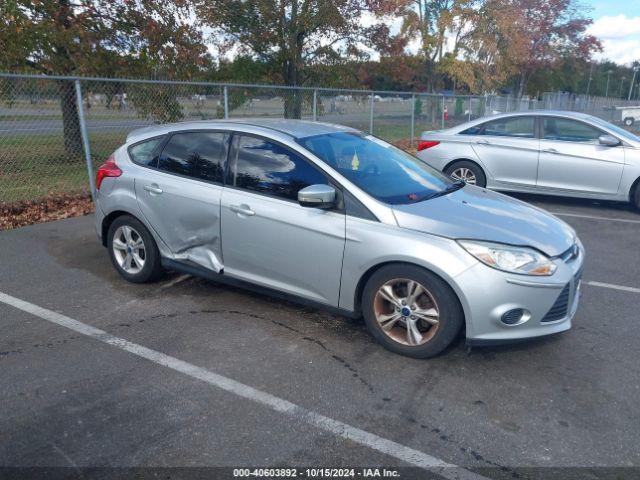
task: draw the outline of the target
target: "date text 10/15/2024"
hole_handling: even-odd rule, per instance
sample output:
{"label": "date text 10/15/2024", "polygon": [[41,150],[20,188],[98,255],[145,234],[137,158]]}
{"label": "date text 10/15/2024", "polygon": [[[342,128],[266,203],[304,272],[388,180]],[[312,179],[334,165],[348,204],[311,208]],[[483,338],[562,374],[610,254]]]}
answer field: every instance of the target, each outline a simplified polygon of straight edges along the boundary
{"label": "date text 10/15/2024", "polygon": [[237,468],[233,470],[233,477],[240,478],[244,477],[265,478],[359,478],[396,478],[400,477],[399,470],[383,468],[306,468],[302,469],[294,468]]}

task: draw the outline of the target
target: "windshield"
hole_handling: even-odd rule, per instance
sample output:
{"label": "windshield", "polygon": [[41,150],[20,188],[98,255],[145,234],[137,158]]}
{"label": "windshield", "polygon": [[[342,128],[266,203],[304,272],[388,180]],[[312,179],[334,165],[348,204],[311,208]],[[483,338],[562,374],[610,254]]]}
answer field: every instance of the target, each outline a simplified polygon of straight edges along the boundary
{"label": "windshield", "polygon": [[617,134],[626,139],[636,142],[640,142],[640,137],[624,129],[606,121],[594,116],[590,116],[590,120],[613,131]]}
{"label": "windshield", "polygon": [[403,204],[414,203],[445,194],[463,186],[456,183],[423,162],[399,149],[373,136],[356,133],[339,132],[308,137],[298,139],[298,143],[320,158],[361,189],[378,200],[390,204]]}

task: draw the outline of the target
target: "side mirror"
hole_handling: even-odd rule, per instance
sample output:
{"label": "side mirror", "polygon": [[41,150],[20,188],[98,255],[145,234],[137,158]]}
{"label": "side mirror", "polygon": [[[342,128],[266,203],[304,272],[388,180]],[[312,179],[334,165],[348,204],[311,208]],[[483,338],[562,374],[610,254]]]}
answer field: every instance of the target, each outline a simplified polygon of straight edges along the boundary
{"label": "side mirror", "polygon": [[302,189],[298,193],[298,201],[301,206],[325,209],[331,208],[335,205],[336,197],[336,192],[333,187],[325,184],[314,184],[316,185],[311,185]]}
{"label": "side mirror", "polygon": [[610,147],[614,147],[620,145],[620,141],[612,135],[611,135],[606,134],[602,135],[598,138],[599,144],[605,146]]}

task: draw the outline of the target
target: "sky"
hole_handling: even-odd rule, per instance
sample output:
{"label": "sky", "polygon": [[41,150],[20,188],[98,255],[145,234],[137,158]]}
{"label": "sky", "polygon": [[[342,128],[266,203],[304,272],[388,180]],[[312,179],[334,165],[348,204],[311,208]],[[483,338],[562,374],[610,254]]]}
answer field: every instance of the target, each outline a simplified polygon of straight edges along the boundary
{"label": "sky", "polygon": [[608,59],[620,64],[629,64],[634,60],[640,59],[640,0],[593,0],[583,1],[583,5],[592,9],[588,16],[593,19],[593,23],[589,28],[588,32],[599,38],[603,45],[603,52],[595,56],[598,60]]}

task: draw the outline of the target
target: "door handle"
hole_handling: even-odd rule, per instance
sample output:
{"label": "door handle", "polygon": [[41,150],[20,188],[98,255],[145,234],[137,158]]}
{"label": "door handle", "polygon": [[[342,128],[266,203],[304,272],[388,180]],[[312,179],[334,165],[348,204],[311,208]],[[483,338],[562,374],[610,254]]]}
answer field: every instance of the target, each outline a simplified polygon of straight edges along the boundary
{"label": "door handle", "polygon": [[487,145],[491,144],[490,143],[490,142],[486,140],[479,140],[475,142],[478,144]]}
{"label": "door handle", "polygon": [[247,205],[243,204],[241,205],[231,205],[229,206],[230,210],[240,215],[251,216],[255,216],[255,212]]}
{"label": "door handle", "polygon": [[560,152],[554,148],[546,148],[548,149],[543,149],[542,152],[547,153],[556,154]]}
{"label": "door handle", "polygon": [[156,185],[154,184],[150,185],[146,185],[142,188],[147,191],[154,194],[162,194],[163,192],[163,190]]}

